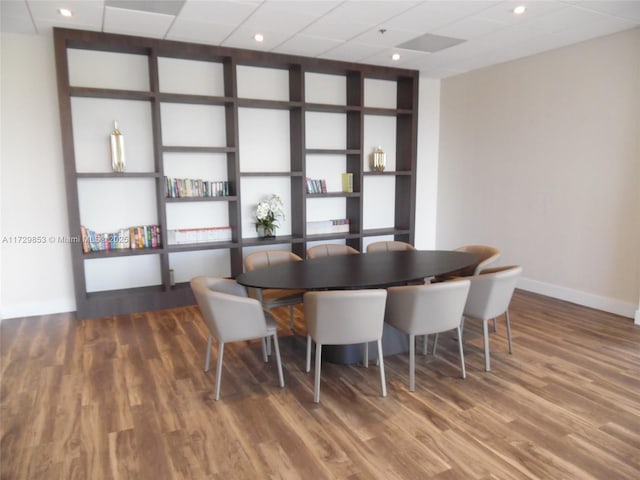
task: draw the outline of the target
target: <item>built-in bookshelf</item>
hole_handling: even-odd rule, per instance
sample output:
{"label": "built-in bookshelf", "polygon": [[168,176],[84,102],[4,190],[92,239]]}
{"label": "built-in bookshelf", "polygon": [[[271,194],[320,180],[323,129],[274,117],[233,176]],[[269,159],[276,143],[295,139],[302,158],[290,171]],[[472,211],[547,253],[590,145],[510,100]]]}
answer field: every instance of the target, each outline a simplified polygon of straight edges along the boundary
{"label": "built-in bookshelf", "polygon": [[[414,232],[418,73],[413,71],[154,39],[55,28],[54,35],[70,232],[107,232],[108,247],[98,242],[71,245],[78,318],[88,318],[194,304],[188,280],[198,274],[234,277],[243,271],[243,259],[247,252],[262,248],[287,248],[304,257],[308,246],[321,242],[343,242],[361,251],[371,239],[390,238],[414,243]],[[254,225],[255,205],[274,192],[282,197],[287,211],[274,240],[258,239]],[[125,136],[126,172],[111,172],[107,137],[115,119]],[[369,158],[379,145],[386,151],[385,171],[373,171]],[[350,174],[350,189],[343,186],[343,174]]]}

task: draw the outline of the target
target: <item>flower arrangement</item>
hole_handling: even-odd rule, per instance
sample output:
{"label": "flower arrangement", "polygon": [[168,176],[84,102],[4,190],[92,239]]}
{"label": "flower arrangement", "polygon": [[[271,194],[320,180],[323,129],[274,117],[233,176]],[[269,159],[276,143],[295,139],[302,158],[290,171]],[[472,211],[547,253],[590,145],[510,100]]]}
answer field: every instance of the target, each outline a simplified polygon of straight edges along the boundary
{"label": "flower arrangement", "polygon": [[261,237],[266,238],[275,238],[275,230],[278,226],[278,219],[284,219],[284,213],[283,202],[280,196],[273,194],[268,199],[258,203],[256,211],[256,230]]}

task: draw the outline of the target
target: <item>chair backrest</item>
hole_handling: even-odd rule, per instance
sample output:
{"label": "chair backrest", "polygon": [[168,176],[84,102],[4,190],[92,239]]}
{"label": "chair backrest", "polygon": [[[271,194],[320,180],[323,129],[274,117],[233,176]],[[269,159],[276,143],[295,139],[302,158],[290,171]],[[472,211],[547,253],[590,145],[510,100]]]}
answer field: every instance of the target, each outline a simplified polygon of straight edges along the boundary
{"label": "chair backrest", "polygon": [[245,257],[244,262],[246,271],[251,271],[265,267],[293,261],[302,261],[302,259],[297,255],[291,252],[282,250],[267,250],[251,253]]}
{"label": "chair backrest", "polygon": [[191,287],[197,302],[212,334],[221,342],[230,342],[263,337],[267,335],[267,325],[261,305],[256,299],[248,298],[246,288],[234,280],[214,277],[200,276],[191,279]]}
{"label": "chair backrest", "polygon": [[495,247],[484,245],[466,245],[454,249],[457,251],[472,253],[479,257],[478,262],[465,268],[460,272],[460,276],[464,276],[477,275],[490,264],[496,261],[500,256],[500,251]]}
{"label": "chair backrest", "polygon": [[385,317],[385,321],[397,327],[402,331],[416,335],[421,335],[442,332],[454,329],[460,325],[462,315],[470,288],[470,281],[466,279],[432,284],[390,287],[388,293]]}
{"label": "chair backrest", "polygon": [[329,256],[337,256],[355,254],[360,254],[359,251],[347,245],[337,244],[323,244],[321,245],[317,245],[312,247],[307,250],[307,257],[310,259]]}
{"label": "chair backrest", "polygon": [[384,320],[384,316],[387,293],[385,289],[368,289],[366,290],[322,291],[307,292],[304,296],[304,314],[309,334],[317,342],[322,344],[337,345],[370,342],[381,338]]}
{"label": "chair backrest", "polygon": [[469,277],[471,284],[467,300],[464,311],[464,316],[475,318],[482,320],[487,320],[501,315],[507,311],[511,299],[519,278],[522,272],[522,266],[511,265],[491,269],[489,272]]}
{"label": "chair backrest", "polygon": [[399,241],[380,241],[371,243],[367,247],[367,253],[379,252],[386,251],[394,251],[413,250],[417,250],[414,246],[408,243]]}

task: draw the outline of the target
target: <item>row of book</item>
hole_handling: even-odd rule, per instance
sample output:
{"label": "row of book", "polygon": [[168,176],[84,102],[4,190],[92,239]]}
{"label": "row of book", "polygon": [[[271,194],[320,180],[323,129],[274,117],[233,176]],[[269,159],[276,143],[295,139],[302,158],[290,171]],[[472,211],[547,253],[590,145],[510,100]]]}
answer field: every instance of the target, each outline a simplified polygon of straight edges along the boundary
{"label": "row of book", "polygon": [[160,225],[145,225],[119,229],[117,232],[100,233],[81,225],[81,234],[83,249],[84,253],[99,251],[105,251],[126,249],[149,248],[157,248],[161,246]]}
{"label": "row of book", "polygon": [[229,196],[229,181],[210,181],[198,179],[180,178],[172,178],[165,176],[165,197],[170,198],[197,197],[206,197]]}
{"label": "row of book", "polygon": [[323,179],[314,179],[306,178],[306,187],[307,193],[327,193],[326,181]]}
{"label": "row of book", "polygon": [[167,240],[168,244],[173,245],[197,243],[205,243],[223,241],[232,241],[232,231],[231,227],[209,227],[207,228],[180,229],[168,230],[167,235]]}
{"label": "row of book", "polygon": [[333,220],[319,221],[307,222],[307,235],[323,234],[338,233],[348,233],[350,230],[350,224],[349,219],[331,219]]}

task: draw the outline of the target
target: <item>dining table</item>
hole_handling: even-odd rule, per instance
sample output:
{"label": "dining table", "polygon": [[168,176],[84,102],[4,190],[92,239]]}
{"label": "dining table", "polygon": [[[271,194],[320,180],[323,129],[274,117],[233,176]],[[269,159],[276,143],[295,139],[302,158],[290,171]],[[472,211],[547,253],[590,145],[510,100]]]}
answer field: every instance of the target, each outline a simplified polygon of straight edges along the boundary
{"label": "dining table", "polygon": [[[236,277],[236,281],[244,286],[265,289],[291,289],[318,290],[384,288],[400,285],[421,284],[429,278],[454,272],[477,262],[478,256],[467,252],[443,250],[402,250],[322,257],[294,262],[287,262],[242,273]],[[382,342],[385,356],[408,351],[408,337],[385,323]],[[361,347],[348,345],[326,349],[322,358],[335,363],[351,364],[358,361],[362,354]],[[375,359],[375,348],[371,352]]]}

